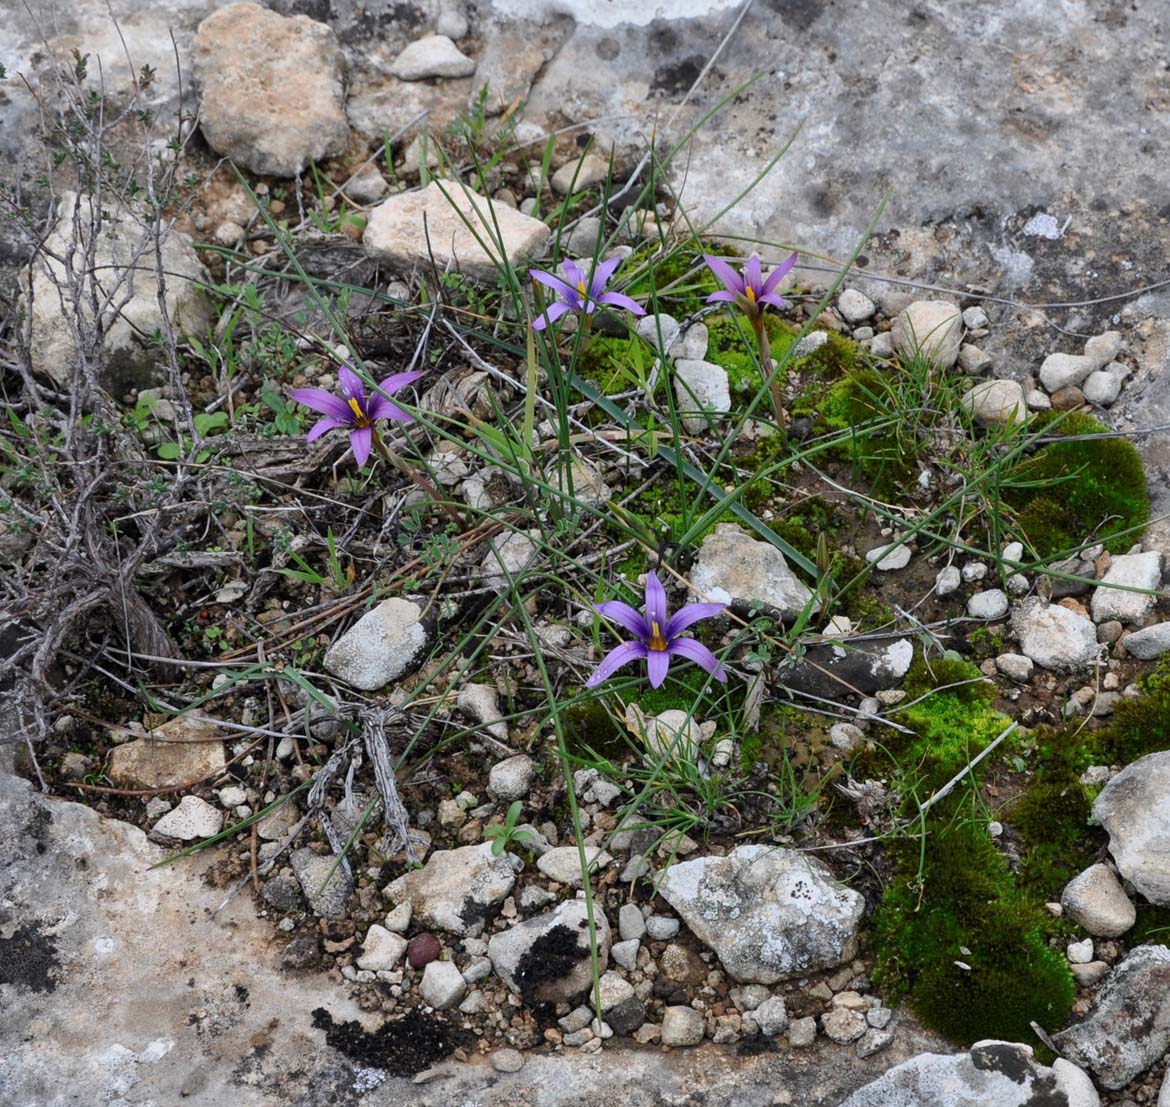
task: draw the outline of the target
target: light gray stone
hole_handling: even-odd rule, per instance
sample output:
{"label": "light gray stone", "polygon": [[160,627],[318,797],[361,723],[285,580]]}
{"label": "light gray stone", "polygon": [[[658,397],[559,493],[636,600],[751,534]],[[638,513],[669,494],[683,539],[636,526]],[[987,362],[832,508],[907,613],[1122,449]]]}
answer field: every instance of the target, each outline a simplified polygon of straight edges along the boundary
{"label": "light gray stone", "polygon": [[375,924],[370,926],[363,942],[361,955],[357,959],[357,968],[372,971],[389,971],[397,967],[405,954],[408,942],[399,935],[380,925]]}
{"label": "light gray stone", "polygon": [[495,1049],[490,1056],[490,1062],[493,1069],[497,1072],[512,1074],[518,1072],[523,1068],[525,1061],[524,1055],[518,1050],[509,1048]]}
{"label": "light gray stone", "polygon": [[1092,937],[1076,942],[1069,942],[1066,948],[1067,958],[1071,964],[1088,964],[1093,960],[1094,948]]}
{"label": "light gray stone", "polygon": [[892,339],[895,350],[905,359],[920,353],[930,361],[944,369],[951,369],[958,359],[962,330],[961,313],[955,305],[942,301],[915,301],[909,305],[895,318],[892,328]]}
{"label": "light gray stone", "polygon": [[[769,543],[752,538],[734,524],[721,523],[703,542],[691,572],[691,583],[698,595],[714,602],[737,603],[748,607],[755,600],[777,609],[785,618],[793,618],[805,608],[814,594],[796,576],[780,551]],[[820,609],[818,601],[811,606],[814,612]]]}
{"label": "light gray stone", "polygon": [[1097,405],[1107,407],[1115,403],[1119,396],[1124,383],[1124,377],[1106,370],[1097,370],[1090,374],[1081,387],[1086,400]]}
{"label": "light gray stone", "polygon": [[1093,336],[1086,341],[1084,348],[1084,356],[1092,365],[1093,370],[1099,370],[1115,360],[1123,346],[1123,337],[1119,331],[1108,331],[1099,335]]}
{"label": "light gray stone", "polygon": [[[651,313],[638,319],[635,325],[635,332],[655,350],[669,351],[681,334],[681,325],[674,317],[664,312],[655,315]],[[659,333],[661,333],[661,347],[659,343]]]}
{"label": "light gray stone", "polygon": [[698,1045],[703,1041],[705,1030],[705,1022],[703,1014],[689,1007],[676,1005],[666,1007],[663,1013],[661,1041],[663,1045],[681,1047]]}
{"label": "light gray stone", "polygon": [[396,934],[405,933],[409,927],[414,912],[409,901],[396,906],[386,916],[384,920],[384,926],[387,931]]}
{"label": "light gray stone", "polygon": [[906,567],[911,560],[912,552],[910,546],[904,543],[891,543],[868,550],[865,555],[865,560],[879,571],[895,571]]}
{"label": "light gray stone", "polygon": [[387,886],[384,893],[395,903],[410,902],[416,922],[457,934],[475,937],[482,933],[485,919],[510,893],[516,880],[513,865],[507,855],[492,856],[490,843],[486,842],[450,850],[435,851],[422,868],[409,871]]}
{"label": "light gray stone", "polygon": [[[574,887],[580,887],[583,883],[578,846],[563,846],[550,849],[537,859],[537,867],[546,876],[559,883]],[[587,845],[585,849],[586,858],[591,874],[596,874],[613,862],[612,856],[597,846]]]}
{"label": "light gray stone", "polygon": [[1027,421],[1027,403],[1021,386],[1017,381],[996,379],[983,382],[970,389],[961,399],[961,404],[977,425],[987,427],[1006,424],[1018,425]]}
{"label": "light gray stone", "polygon": [[854,325],[860,324],[871,318],[876,310],[875,304],[868,296],[856,289],[846,288],[840,293],[837,303],[838,310],[845,321]]}
{"label": "light gray stone", "polygon": [[609,162],[593,153],[587,153],[578,160],[568,162],[553,173],[551,180],[552,187],[559,195],[568,195],[569,191],[580,192],[603,182],[608,178]]}
{"label": "light gray stone", "polygon": [[421,619],[422,611],[419,604],[393,596],[383,601],[365,614],[327,650],[323,664],[327,671],[357,688],[366,691],[375,691],[421,665],[430,637]]}
{"label": "light gray stone", "polygon": [[1150,902],[1163,907],[1170,906],[1170,750],[1149,754],[1132,763],[1110,779],[1093,802],[1092,817],[1110,834],[1109,848],[1120,874]]}
{"label": "light gray stone", "polygon": [[702,360],[679,359],[675,363],[675,372],[674,376],[676,399],[685,428],[692,433],[698,433],[708,426],[709,417],[714,422],[718,421],[716,417],[730,412],[731,402],[727,370],[718,365]]}
{"label": "light gray stone", "polygon": [[1053,1036],[1057,1049],[1067,1058],[1094,1073],[1101,1085],[1110,1090],[1122,1088],[1159,1061],[1170,1045],[1170,949],[1161,945],[1143,945],[1132,951],[1112,972],[1098,994],[1093,1008],[1082,1021]]}
{"label": "light gray stone", "polygon": [[1075,671],[1089,667],[1099,657],[1095,626],[1089,619],[1064,607],[1037,598],[1021,602],[1013,613],[1012,627],[1019,641],[1021,652],[1042,668],[1057,671]]}
{"label": "light gray stone", "polygon": [[[994,360],[991,355],[975,345],[967,343],[960,347],[958,362],[963,371],[969,375],[976,376],[981,374],[990,368]],[[1020,410],[1023,410],[1022,404]]]}
{"label": "light gray stone", "polygon": [[489,772],[488,790],[502,801],[508,802],[525,798],[529,793],[535,773],[535,764],[527,754],[520,754],[496,763]]}
{"label": "light gray stone", "polygon": [[329,26],[302,15],[286,17],[254,3],[235,3],[219,9],[200,23],[192,54],[192,75],[199,94],[199,125],[211,149],[254,173],[294,178],[314,162],[343,153],[350,131],[345,112],[345,65],[339,41]]}
{"label": "light gray stone", "polygon": [[645,920],[639,907],[631,902],[620,906],[618,923],[620,936],[623,940],[640,939],[646,932]]}
{"label": "light gray stone", "polygon": [[1132,928],[1136,921],[1136,910],[1114,873],[1108,866],[1099,863],[1091,866],[1070,881],[1062,893],[1061,906],[1065,915],[1093,936],[1111,938],[1120,936]]}
{"label": "light gray stone", "polygon": [[536,541],[540,532],[510,531],[494,540],[495,549],[489,549],[482,562],[482,579],[484,586],[500,593],[511,587],[510,581],[518,581],[524,570],[536,557],[538,548]]}
{"label": "light gray stone", "polygon": [[345,863],[331,854],[318,854],[307,848],[301,848],[290,854],[290,864],[313,913],[325,918],[341,918],[345,916],[347,903],[354,887],[352,878]]}
{"label": "light gray stone", "polygon": [[865,735],[861,729],[852,723],[836,723],[830,728],[829,735],[830,742],[835,748],[847,751],[857,750],[864,743]]}
{"label": "light gray stone", "polygon": [[995,660],[996,668],[1001,674],[1018,683],[1026,683],[1031,679],[1034,671],[1034,664],[1032,660],[1024,655],[1012,653],[1005,653],[997,656]]}
{"label": "light gray stone", "polygon": [[1170,620],[1134,631],[1124,639],[1125,648],[1132,656],[1141,660],[1153,660],[1170,651]]}
{"label": "light gray stone", "polygon": [[1156,596],[1147,592],[1123,591],[1117,586],[1155,591],[1160,587],[1162,576],[1162,556],[1159,551],[1152,550],[1143,553],[1115,555],[1093,594],[1091,605],[1092,618],[1098,623],[1115,620],[1134,625],[1141,624],[1156,603]]}
{"label": "light gray stone", "polygon": [[972,595],[968,600],[967,609],[969,615],[974,618],[992,621],[1004,618],[1008,614],[1009,602],[1005,593],[999,589],[986,589]]}
{"label": "light gray stone", "polygon": [[936,593],[940,598],[958,591],[961,586],[961,573],[959,567],[952,565],[946,565],[938,573],[935,580],[935,587]]}
{"label": "light gray stone", "polygon": [[[91,285],[80,291],[79,322],[90,328],[100,322],[105,376],[99,383],[114,395],[168,382],[165,359],[150,338],[165,327],[159,300],[159,269],[152,240],[142,224],[142,214],[109,201],[103,205],[99,235],[91,236],[91,203],[68,191],[62,193],[54,226],[22,276],[22,302],[27,310],[31,296],[29,357],[33,371],[64,390],[70,387],[79,356],[73,328],[62,320],[62,295],[68,300],[69,271],[92,270]],[[160,248],[167,315],[179,330],[203,337],[214,321],[214,310],[204,288],[210,280],[188,237],[172,229],[162,240]],[[82,243],[92,239],[91,258]],[[98,302],[96,306],[88,300],[90,290]]]}
{"label": "light gray stone", "polygon": [[822,1029],[827,1038],[839,1044],[848,1044],[859,1039],[866,1033],[867,1025],[864,1015],[859,1011],[841,1007],[836,1007],[821,1017]]}
{"label": "light gray stone", "polygon": [[612,944],[611,957],[616,964],[630,972],[634,971],[637,966],[637,960],[640,947],[640,940],[635,937]]}
{"label": "light gray stone", "polygon": [[449,267],[477,280],[494,282],[498,276],[500,242],[511,267],[519,268],[523,259],[535,257],[542,251],[551,233],[547,225],[506,206],[497,204],[457,183],[433,181],[421,190],[393,195],[371,211],[362,242],[368,255],[404,273],[432,265],[428,244],[440,271]]}
{"label": "light gray stone", "polygon": [[982,307],[977,305],[966,309],[962,312],[963,325],[970,331],[981,330],[987,327],[989,321],[985,311]]}
{"label": "light gray stone", "polygon": [[1039,1107],[1100,1107],[1100,1099],[1086,1073],[1063,1059],[1057,1059],[1050,1069],[1036,1062],[1030,1045],[984,1040],[973,1045],[970,1052],[949,1055],[924,1053],[900,1064],[846,1098],[840,1107]]}
{"label": "light gray stone", "polygon": [[223,828],[223,812],[196,796],[188,795],[182,798],[177,807],[162,816],[154,826],[154,832],[184,841],[190,841],[207,838],[216,834]]}
{"label": "light gray stone", "polygon": [[729,975],[737,981],[768,984],[840,964],[852,957],[864,902],[861,896],[838,882],[823,864],[809,855],[777,847],[749,845],[737,847],[724,857],[708,856],[670,866],[661,880],[659,891],[701,941],[715,951]]}
{"label": "light gray stone", "polygon": [[680,928],[680,923],[678,919],[657,915],[652,915],[646,919],[646,933],[652,940],[661,941],[667,941],[676,936]]}
{"label": "light gray stone", "polygon": [[792,1020],[789,1029],[789,1043],[794,1048],[808,1048],[814,1043],[818,1031],[816,1019],[810,1015]]}
{"label": "light gray stone", "polygon": [[467,993],[467,983],[457,966],[451,961],[435,960],[428,963],[425,967],[419,987],[420,994],[425,1003],[438,1010],[445,1010],[458,1005]]}
{"label": "light gray stone", "polygon": [[769,1037],[777,1035],[785,1031],[788,1026],[788,1016],[784,999],[779,996],[772,996],[752,1010],[752,1015],[761,1033]]}
{"label": "light gray stone", "polygon": [[1079,386],[1098,366],[1089,358],[1078,355],[1056,353],[1048,356],[1042,364],[1039,374],[1041,383],[1051,394],[1069,386]]}
{"label": "light gray stone", "polygon": [[498,692],[494,685],[471,683],[461,686],[456,702],[459,709],[474,720],[480,723],[499,741],[507,742],[509,736],[507,724],[499,707]]}
{"label": "light gray stone", "polygon": [[476,69],[476,61],[463,54],[450,38],[441,34],[429,34],[409,44],[397,57],[391,67],[392,75],[403,81],[416,81],[434,78],[456,78],[472,76]]}
{"label": "light gray stone", "polygon": [[[530,1002],[571,1002],[586,993],[592,985],[592,963],[587,909],[583,900],[564,901],[550,912],[517,924],[491,937],[488,953],[497,974],[513,992]],[[552,979],[544,979],[544,948],[550,944],[558,950],[558,958],[563,956],[560,942],[575,935],[578,958],[563,973]],[[600,972],[607,970],[610,945],[610,928],[603,912],[596,906],[594,912]],[[593,1014],[588,1011],[585,1026]]]}

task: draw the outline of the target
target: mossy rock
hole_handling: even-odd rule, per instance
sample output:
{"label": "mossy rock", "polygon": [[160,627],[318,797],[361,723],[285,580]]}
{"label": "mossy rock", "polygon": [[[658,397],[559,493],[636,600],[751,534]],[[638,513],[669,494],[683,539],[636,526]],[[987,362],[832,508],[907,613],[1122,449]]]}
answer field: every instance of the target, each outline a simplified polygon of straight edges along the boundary
{"label": "mossy rock", "polygon": [[[1004,502],[1015,512],[1016,529],[1042,559],[1076,549],[1089,538],[1101,539],[1112,553],[1123,552],[1139,540],[1150,513],[1147,488],[1140,456],[1132,444],[1124,439],[1110,438],[1049,443],[1005,474]],[[1035,417],[1038,428],[1050,423],[1055,434],[1070,436],[1098,434],[1109,429],[1090,416],[1074,413],[1059,420],[1051,415]]]}

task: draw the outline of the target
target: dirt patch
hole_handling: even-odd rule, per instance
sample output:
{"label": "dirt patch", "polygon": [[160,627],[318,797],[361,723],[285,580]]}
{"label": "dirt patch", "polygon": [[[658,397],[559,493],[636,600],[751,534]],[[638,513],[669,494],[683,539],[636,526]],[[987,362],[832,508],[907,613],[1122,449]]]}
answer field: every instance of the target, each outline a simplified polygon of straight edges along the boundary
{"label": "dirt patch", "polygon": [[313,1012],[313,1026],[326,1032],[326,1043],[360,1065],[384,1070],[394,1076],[411,1076],[428,1068],[452,1054],[456,1049],[470,1044],[474,1038],[440,1016],[415,1011],[400,1019],[386,1022],[374,1032],[367,1032],[355,1019],[337,1024],[325,1008],[317,1008]]}
{"label": "dirt patch", "polygon": [[526,1003],[534,1003],[536,994],[544,984],[560,980],[569,974],[583,959],[589,957],[589,951],[580,947],[578,934],[571,928],[562,924],[553,927],[533,943],[532,947],[520,958],[515,977]]}

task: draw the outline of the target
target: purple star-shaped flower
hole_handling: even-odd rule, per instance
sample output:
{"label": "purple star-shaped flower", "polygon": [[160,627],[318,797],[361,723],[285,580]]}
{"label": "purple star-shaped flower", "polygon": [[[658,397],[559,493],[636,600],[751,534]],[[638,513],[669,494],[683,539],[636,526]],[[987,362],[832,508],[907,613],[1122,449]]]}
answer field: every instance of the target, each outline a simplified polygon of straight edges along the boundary
{"label": "purple star-shaped flower", "polygon": [[672,656],[689,658],[721,682],[726,682],[727,674],[711,650],[693,638],[679,635],[698,620],[714,617],[724,611],[725,605],[716,603],[688,603],[668,619],[666,592],[653,570],[647,577],[645,587],[645,617],[630,605],[620,601],[609,601],[595,606],[597,612],[619,624],[636,637],[637,641],[623,643],[608,653],[585,685],[594,688],[631,661],[645,657],[651,687],[658,688],[666,678]]}
{"label": "purple star-shaped flower", "polygon": [[606,291],[606,287],[621,262],[622,257],[614,257],[596,265],[590,281],[588,274],[575,262],[568,260],[563,263],[562,270],[567,279],[563,280],[545,271],[530,269],[529,274],[533,280],[554,290],[559,296],[531,326],[536,330],[541,330],[568,312],[582,313],[588,321],[601,305],[622,308],[637,316],[645,315],[644,309],[629,297],[621,293]]}
{"label": "purple star-shaped flower", "polygon": [[736,303],[750,318],[756,318],[763,310],[763,305],[768,304],[780,308],[788,306],[788,302],[775,293],[775,289],[796,263],[799,254],[793,253],[789,258],[776,268],[764,280],[759,256],[753,253],[744,266],[741,273],[737,273],[729,264],[714,256],[704,255],[703,260],[711,271],[725,287],[707,297],[707,303],[722,302]]}
{"label": "purple star-shaped flower", "polygon": [[424,375],[422,371],[393,374],[379,383],[377,392],[368,397],[363,382],[347,364],[339,368],[340,396],[318,388],[294,389],[290,394],[295,401],[326,416],[314,425],[305,438],[310,443],[332,429],[348,427],[351,447],[359,467],[365,464],[371,454],[375,421],[382,420],[412,422],[413,417],[382,394],[392,394]]}

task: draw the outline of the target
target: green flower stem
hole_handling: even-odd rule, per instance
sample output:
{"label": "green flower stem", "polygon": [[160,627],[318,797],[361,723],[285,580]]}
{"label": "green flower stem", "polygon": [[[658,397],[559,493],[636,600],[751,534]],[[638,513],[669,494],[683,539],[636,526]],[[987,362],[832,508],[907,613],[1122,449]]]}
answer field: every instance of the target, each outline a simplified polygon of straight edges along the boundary
{"label": "green flower stem", "polygon": [[787,416],[784,409],[778,381],[778,372],[779,366],[773,363],[770,352],[770,344],[765,323],[764,314],[761,309],[752,321],[758,347],[760,364],[767,381],[778,425],[781,429],[787,425]]}

